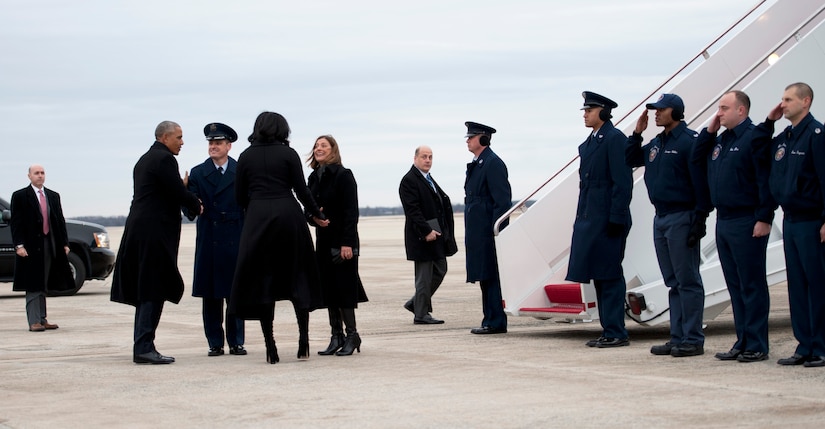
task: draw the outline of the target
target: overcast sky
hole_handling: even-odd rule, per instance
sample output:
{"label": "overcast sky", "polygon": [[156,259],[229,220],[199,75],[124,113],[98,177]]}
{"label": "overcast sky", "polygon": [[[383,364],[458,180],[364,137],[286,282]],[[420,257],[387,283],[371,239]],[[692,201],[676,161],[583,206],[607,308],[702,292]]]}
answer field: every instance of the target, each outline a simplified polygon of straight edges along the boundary
{"label": "overcast sky", "polygon": [[8,200],[12,192],[27,185],[26,168],[35,162],[46,166],[46,186],[61,193],[66,216],[127,215],[132,194],[132,167],[152,143],[155,125],[166,119],[182,124],[185,144],[178,158],[182,174],[208,157],[202,129],[213,120],[231,125],[240,136],[229,155],[236,157],[244,150],[256,116],[265,109],[283,114],[292,127],[291,146],[305,159],[318,135],[330,133],[339,141],[344,165],[352,169],[358,183],[360,206],[398,206],[398,183],[412,163],[414,148],[424,143],[434,149],[433,175],[455,202],[462,202],[465,167],[473,156],[466,149],[464,121],[476,121],[498,128],[491,146],[507,163],[515,200],[523,198],[572,157],[587,134],[580,112],[582,90],[594,90],[620,103],[613,115],[620,117],[758,2],[754,0],[705,0],[664,2],[658,0],[414,1],[155,1],[80,0],[70,1],[0,0],[0,116],[4,145],[0,161],[0,196]]}

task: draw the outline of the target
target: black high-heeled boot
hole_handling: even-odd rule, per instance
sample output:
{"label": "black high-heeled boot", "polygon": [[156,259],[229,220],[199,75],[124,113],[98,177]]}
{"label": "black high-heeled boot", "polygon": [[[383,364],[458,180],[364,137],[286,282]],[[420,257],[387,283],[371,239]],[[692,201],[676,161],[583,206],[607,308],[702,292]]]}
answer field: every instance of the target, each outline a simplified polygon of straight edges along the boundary
{"label": "black high-heeled boot", "polygon": [[328,311],[331,330],[331,338],[328,347],[322,351],[318,351],[318,354],[326,356],[333,355],[344,345],[345,339],[340,309],[336,308],[329,308]]}
{"label": "black high-heeled boot", "polygon": [[274,312],[274,304],[272,310],[272,311],[262,316],[260,322],[265,342],[266,350],[266,359],[267,363],[274,364],[279,362],[279,358],[274,338],[273,328]]}
{"label": "black high-heeled boot", "polygon": [[343,346],[339,351],[335,353],[338,356],[347,356],[352,355],[356,349],[360,354],[360,350],[361,340],[359,335],[356,331],[348,335],[347,336]]}
{"label": "black high-heeled boot", "polygon": [[308,334],[309,312],[307,309],[301,309],[295,308],[296,316],[299,329],[299,346],[297,354],[297,358],[303,360],[309,359],[309,338]]}

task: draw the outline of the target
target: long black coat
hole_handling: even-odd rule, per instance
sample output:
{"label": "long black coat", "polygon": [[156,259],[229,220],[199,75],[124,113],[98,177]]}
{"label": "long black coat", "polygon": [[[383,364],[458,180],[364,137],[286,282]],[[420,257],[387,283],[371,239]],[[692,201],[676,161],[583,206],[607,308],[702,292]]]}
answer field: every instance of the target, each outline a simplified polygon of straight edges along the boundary
{"label": "long black coat", "polygon": [[114,268],[111,295],[111,301],[134,305],[142,301],[167,301],[178,303],[182,297],[184,286],[177,264],[181,225],[181,206],[192,212],[199,212],[200,203],[196,195],[186,190],[181,179],[178,164],[173,154],[165,145],[156,141],[138,161],[133,170],[134,194]]}
{"label": "long black coat", "polygon": [[[631,224],[631,217],[629,209],[632,193],[632,170],[625,162],[626,136],[609,121],[604,123],[595,136],[589,138],[579,146],[580,163],[579,174],[580,178],[579,195],[576,218],[574,224],[568,272],[566,280],[585,283],[595,280],[617,279],[622,277],[622,263],[624,256],[626,240]],[[624,232],[611,238],[607,234],[608,223],[624,225]]]}
{"label": "long black coat", "polygon": [[244,319],[260,319],[266,308],[279,300],[291,300],[296,307],[310,309],[319,308],[323,305],[319,275],[310,233],[301,208],[293,195],[293,190],[306,209],[318,218],[322,216],[304,180],[300,158],[292,148],[283,144],[252,142],[251,146],[242,152],[237,162],[236,189],[237,202],[246,212],[239,248],[238,260],[230,300],[230,312]]}
{"label": "long black coat", "polygon": [[357,184],[351,171],[340,165],[327,165],[320,169],[313,170],[308,179],[308,186],[316,202],[330,222],[327,227],[316,227],[316,256],[323,288],[323,301],[325,306],[331,308],[357,308],[357,303],[368,301],[358,270],[358,255],[339,264],[332,263],[331,250],[346,246],[352,247],[354,251],[359,250],[360,245],[357,226],[359,217],[357,190]]}
{"label": "long black coat", "polygon": [[[414,164],[401,180],[399,188],[399,195],[405,214],[405,225],[404,229],[405,245],[407,260],[422,261],[441,260],[458,252],[454,233],[454,219],[452,205],[448,196],[433,178],[435,191]],[[424,239],[433,229],[426,221],[436,219],[440,227],[441,233],[434,241],[428,242]]]}
{"label": "long black coat", "polygon": [[[13,291],[39,292],[47,290],[44,271],[43,220],[40,209],[39,199],[31,185],[12,193],[10,227],[14,246],[24,244],[28,257],[15,256]],[[54,245],[54,254],[49,273],[48,290],[57,291],[71,290],[75,286],[64,247],[69,245],[65,221],[59,194],[44,187],[47,202],[50,232]]]}
{"label": "long black coat", "polygon": [[[243,211],[236,201],[235,192],[236,161],[230,157],[225,172],[221,173],[217,171],[212,160],[208,159],[203,163],[192,168],[188,182],[188,189],[201,199],[205,211],[197,219],[197,233],[194,263],[193,296],[209,298],[229,298],[234,275],[240,237],[243,225]],[[183,210],[189,219],[193,220],[197,214]]]}
{"label": "long black coat", "polygon": [[[468,164],[465,183],[465,239],[467,282],[472,282],[491,279],[498,276],[498,266],[493,231],[493,225],[497,219],[509,210],[512,205],[512,195],[506,165],[488,146],[482,152],[476,161]],[[503,222],[502,227],[508,225]]]}

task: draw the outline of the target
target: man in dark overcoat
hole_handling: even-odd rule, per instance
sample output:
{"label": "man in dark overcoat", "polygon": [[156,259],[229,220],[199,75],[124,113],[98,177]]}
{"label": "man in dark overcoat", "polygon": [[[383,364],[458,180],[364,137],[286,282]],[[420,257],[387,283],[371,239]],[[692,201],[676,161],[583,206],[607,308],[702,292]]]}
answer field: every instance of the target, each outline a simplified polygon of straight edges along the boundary
{"label": "man in dark overcoat", "polygon": [[[468,149],[474,156],[473,162],[467,164],[465,187],[465,209],[464,214],[467,282],[480,282],[484,317],[480,327],[470,330],[475,334],[495,334],[507,332],[507,319],[503,309],[502,296],[493,230],[494,222],[509,210],[512,204],[512,197],[506,164],[489,148],[492,134],[496,132],[494,128],[474,122],[466,122],[467,130],[466,140]],[[503,222],[500,226],[505,227],[507,223]]]}
{"label": "man in dark overcoat", "polygon": [[415,150],[414,164],[402,179],[399,188],[399,194],[405,214],[405,225],[404,230],[406,255],[408,260],[414,261],[415,279],[415,295],[403,306],[414,313],[414,324],[440,324],[444,321],[433,317],[429,314],[432,310],[431,298],[442,282],[447,272],[447,257],[454,255],[457,251],[454,233],[454,222],[452,205],[448,196],[430,175],[433,153],[428,146],[420,146]]}
{"label": "man in dark overcoat", "polygon": [[26,291],[26,308],[29,330],[35,332],[57,329],[58,325],[47,322],[46,305],[46,295],[48,290],[57,291],[71,290],[75,287],[68,261],[69,246],[67,230],[59,194],[45,187],[45,169],[39,165],[31,165],[28,171],[30,185],[13,193],[11,200],[11,213],[10,228],[16,252],[13,291]]}
{"label": "man in dark overcoat", "polygon": [[584,98],[584,123],[591,131],[586,141],[579,146],[580,166],[579,170],[580,188],[576,218],[574,223],[568,271],[566,280],[581,283],[588,283],[592,280],[596,291],[599,317],[603,330],[601,337],[587,342],[586,346],[603,348],[629,345],[628,334],[624,322],[624,296],[626,289],[622,266],[627,236],[632,223],[629,208],[632,192],[632,169],[625,164],[626,136],[611,123],[611,110],[618,106],[614,101],[593,92],[586,91],[582,94]]}
{"label": "man in dark overcoat", "polygon": [[[197,234],[194,263],[193,296],[202,297],[202,314],[205,334],[209,347],[208,356],[224,355],[224,337],[228,343],[230,355],[247,355],[244,346],[244,320],[228,312],[229,300],[238,252],[238,245],[243,225],[243,211],[236,202],[234,186],[237,161],[228,155],[233,142],[237,140],[237,134],[230,126],[220,123],[210,123],[205,126],[204,134],[208,143],[209,158],[199,165],[192,168],[191,174],[184,180],[188,189],[199,197],[205,209],[200,216],[185,209],[184,213],[191,220],[197,219]],[[224,301],[226,301],[226,330],[223,329],[224,315]]]}
{"label": "man in dark overcoat", "polygon": [[177,264],[181,227],[181,206],[192,212],[200,214],[203,209],[197,196],[187,190],[179,174],[179,168],[175,157],[180,151],[183,141],[181,128],[176,122],[164,121],[159,124],[154,132],[156,140],[147,152],[137,162],[133,170],[134,194],[117,257],[112,282],[111,301],[135,306],[133,362],[138,363],[165,364],[174,362],[174,358],[161,355],[154,346],[155,334],[165,301],[178,303],[183,296],[184,285]]}

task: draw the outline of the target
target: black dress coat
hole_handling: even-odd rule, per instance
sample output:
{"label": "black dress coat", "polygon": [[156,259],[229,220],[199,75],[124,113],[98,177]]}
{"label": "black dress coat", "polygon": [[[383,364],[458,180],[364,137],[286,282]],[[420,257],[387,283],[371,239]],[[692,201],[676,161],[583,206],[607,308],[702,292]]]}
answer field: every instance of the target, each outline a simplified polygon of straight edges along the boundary
{"label": "black dress coat", "polygon": [[[629,207],[632,194],[632,170],[625,162],[626,136],[608,120],[595,134],[579,146],[580,165],[579,172],[580,180],[578,205],[573,231],[570,255],[566,280],[576,282],[587,283],[591,280],[606,280],[623,278],[622,263],[624,256],[626,239],[631,226],[631,217]],[[608,237],[607,231],[609,223],[624,225],[623,233]]]}
{"label": "black dress coat", "polygon": [[173,153],[163,144],[156,141],[138,161],[133,170],[134,194],[117,257],[112,281],[111,300],[133,306],[142,301],[167,301],[178,303],[183,296],[184,286],[177,264],[181,227],[181,206],[192,212],[199,212],[200,203],[196,195],[186,190],[181,179],[178,164]]}
{"label": "black dress coat", "polygon": [[276,300],[291,300],[297,308],[313,310],[323,305],[320,280],[309,228],[300,206],[295,198],[295,194],[309,213],[323,218],[304,180],[301,162],[297,153],[286,144],[252,142],[251,146],[242,152],[238,160],[235,186],[237,202],[246,212],[239,247],[239,254],[230,299],[230,312],[244,319],[260,319]]}
{"label": "black dress coat", "polygon": [[48,289],[45,278],[43,220],[40,209],[39,199],[31,185],[12,193],[11,202],[12,218],[9,222],[14,246],[23,244],[28,254],[26,257],[15,256],[13,291],[39,292],[47,290],[62,291],[74,289],[73,278],[64,247],[69,245],[65,221],[59,194],[43,187],[49,209],[48,213],[50,230],[49,234],[53,241],[54,253],[48,277]]}
{"label": "black dress coat", "polygon": [[[512,194],[506,164],[488,147],[482,151],[477,160],[467,165],[465,185],[465,238],[467,283],[498,278],[498,266],[493,231],[493,225],[497,219],[509,210],[512,205]],[[507,226],[506,221],[501,227]]]}
{"label": "black dress coat", "polygon": [[356,253],[360,246],[357,226],[359,217],[357,190],[357,184],[351,171],[340,165],[326,165],[313,171],[308,178],[308,186],[316,202],[330,222],[327,227],[316,227],[316,256],[323,288],[323,305],[330,308],[357,308],[357,303],[368,301],[358,270],[358,256],[337,264],[333,262],[332,249],[340,250],[341,246],[350,246]]}
{"label": "black dress coat", "polygon": [[192,168],[189,178],[187,188],[201,199],[204,209],[203,213],[199,215],[184,209],[184,213],[192,221],[197,216],[197,232],[194,263],[194,271],[192,295],[197,297],[225,299],[229,298],[234,275],[240,237],[243,225],[243,211],[237,203],[235,193],[236,161],[229,156],[226,170],[222,173],[217,170],[211,158]]}
{"label": "black dress coat", "polygon": [[[433,189],[414,164],[402,179],[399,188],[399,195],[405,214],[405,221],[404,234],[407,260],[416,261],[428,261],[441,260],[456,253],[457,249],[454,232],[454,220],[452,204],[448,196],[431,176],[436,189]],[[428,242],[424,239],[433,229],[426,221],[436,219],[439,225],[441,234],[433,241]]]}

